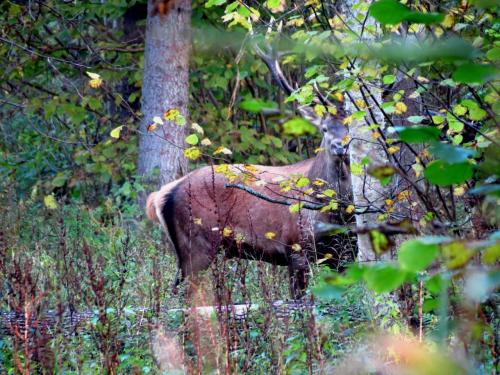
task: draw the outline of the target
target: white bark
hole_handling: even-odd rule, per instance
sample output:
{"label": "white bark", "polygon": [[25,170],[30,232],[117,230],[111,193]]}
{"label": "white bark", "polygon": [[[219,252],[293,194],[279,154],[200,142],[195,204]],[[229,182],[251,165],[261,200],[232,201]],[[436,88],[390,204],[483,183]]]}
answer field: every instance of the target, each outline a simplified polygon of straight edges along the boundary
{"label": "white bark", "polygon": [[[154,116],[162,117],[165,111],[173,108],[178,109],[183,116],[187,118],[187,112],[189,92],[189,60],[191,45],[191,0],[177,0],[176,5],[165,15],[153,15],[153,1],[149,0],[148,5],[144,61],[144,73],[142,85],[142,111],[143,117],[140,128],[138,171],[140,175],[145,176],[144,184],[157,187],[182,176],[187,170],[187,161],[183,154],[182,148],[186,132],[186,127],[167,122],[152,133],[147,133],[147,128],[152,122]],[[151,173],[154,168],[159,168],[159,176],[151,178]]]}
{"label": "white bark", "polygon": [[[366,157],[370,159],[369,166],[381,166],[389,163],[381,144],[372,137],[372,131],[366,129],[370,124],[364,120],[355,120],[348,126],[351,140],[349,151],[351,165],[352,163],[361,164],[362,159]],[[351,179],[353,194],[353,202],[356,207],[361,207],[370,205],[382,208],[384,204],[384,189],[378,180],[368,175],[365,168],[360,175],[351,174]],[[358,260],[363,262],[376,260],[376,255],[372,248],[368,234],[358,234]],[[357,11],[353,11],[353,5],[357,4],[358,0],[344,0],[343,4],[344,13],[350,26],[358,34],[362,33]],[[384,129],[385,121],[382,113],[369,98],[369,94],[365,91],[365,97],[369,99],[367,104],[370,108],[376,120],[376,124]],[[349,114],[357,111],[354,101],[358,99],[364,101],[362,93],[358,90],[349,92],[352,100],[347,100],[346,109]],[[356,226],[362,226],[368,223],[376,223],[378,213],[356,215]],[[381,90],[375,87],[377,85],[366,86],[378,103],[382,103]],[[362,35],[364,41],[369,41],[374,38],[368,32]],[[375,26],[374,22],[369,18],[365,24]]]}

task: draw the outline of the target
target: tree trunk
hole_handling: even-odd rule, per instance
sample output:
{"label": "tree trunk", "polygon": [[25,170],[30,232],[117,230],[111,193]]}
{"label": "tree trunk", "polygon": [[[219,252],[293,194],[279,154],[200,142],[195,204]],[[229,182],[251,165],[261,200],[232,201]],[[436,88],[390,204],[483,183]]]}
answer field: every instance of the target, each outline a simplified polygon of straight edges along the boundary
{"label": "tree trunk", "polygon": [[[153,123],[153,117],[158,116],[163,118],[163,113],[170,109],[178,109],[183,116],[187,118],[187,112],[189,89],[189,61],[191,45],[191,0],[177,0],[174,7],[164,15],[156,13],[154,1],[148,0],[148,7],[144,61],[144,73],[142,85],[142,111],[143,117],[140,128],[138,171],[143,178],[143,183],[146,189],[155,188],[179,177],[187,172],[187,161],[183,154],[182,147],[186,133],[185,126],[180,126],[164,120],[164,125],[159,127],[150,134],[147,130],[148,126]],[[139,199],[142,205],[145,201],[145,193]],[[152,172],[155,168],[159,168],[159,175]]]}
{"label": "tree trunk", "polygon": [[[349,99],[346,104],[346,109],[349,114],[358,111],[354,102],[360,101],[365,103],[367,108],[372,108],[371,114],[375,119],[368,115],[363,120],[354,120],[349,126],[349,132],[351,140],[349,151],[350,163],[360,165],[365,157],[369,157],[369,167],[387,165],[388,160],[380,138],[375,141],[372,135],[372,131],[366,131],[366,126],[372,124],[378,124],[383,130],[385,122],[384,116],[370,97],[374,98],[378,103],[382,103],[381,90],[373,89],[374,85],[360,87],[360,89],[349,93]],[[366,168],[358,175],[352,174],[351,179],[353,194],[353,202],[356,207],[371,206],[383,208],[386,192],[377,179],[367,174]],[[358,234],[358,258],[360,262],[374,261],[376,257],[368,234]],[[358,2],[351,0],[343,0],[343,12],[346,19],[355,20],[362,16],[366,16],[365,11],[361,15],[352,7]],[[378,213],[356,215],[356,225],[361,227],[369,223],[376,223]],[[361,22],[353,21],[351,27],[365,41],[373,40],[373,36],[368,33],[361,34],[363,29]],[[365,24],[377,27],[372,18],[368,18]],[[357,63],[353,68],[359,68]]]}

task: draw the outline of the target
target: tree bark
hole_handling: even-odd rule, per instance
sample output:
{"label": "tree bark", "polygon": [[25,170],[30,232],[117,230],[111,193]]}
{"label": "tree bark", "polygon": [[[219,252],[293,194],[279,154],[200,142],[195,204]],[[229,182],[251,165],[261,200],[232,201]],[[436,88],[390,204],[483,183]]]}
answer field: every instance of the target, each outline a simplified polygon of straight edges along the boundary
{"label": "tree bark", "polygon": [[[349,126],[349,132],[351,140],[349,149],[350,163],[361,165],[364,158],[369,157],[369,166],[382,166],[389,163],[380,139],[374,140],[371,131],[366,131],[366,126],[371,123],[379,125],[382,130],[385,124],[385,120],[383,115],[371,98],[372,96],[378,103],[382,103],[382,93],[375,85],[365,86],[371,92],[367,92],[362,86],[359,90],[349,92],[349,99],[346,103],[346,109],[349,114],[357,111],[355,102],[359,100],[365,103],[367,107],[372,109],[371,113],[375,119],[370,118],[369,123],[365,120],[371,116],[367,116],[362,120],[354,120]],[[369,206],[383,208],[386,192],[377,179],[367,174],[366,167],[359,175],[351,174],[351,181],[353,193],[353,202],[356,207]],[[363,27],[361,22],[357,21],[361,14],[352,7],[358,2],[351,0],[343,0],[343,12],[346,18],[352,21],[351,27],[365,42],[375,39],[368,33],[362,34]],[[359,262],[374,261],[376,257],[368,234],[358,234],[358,258]],[[357,226],[362,227],[368,224],[377,222],[377,213],[355,215]],[[372,18],[368,18],[364,24],[377,27]],[[354,63],[354,69],[359,68],[358,64]],[[362,16],[367,16],[363,11]]]}
{"label": "tree bark", "polygon": [[[159,127],[150,134],[147,130],[148,126],[153,123],[153,117],[158,116],[163,118],[163,113],[170,109],[177,109],[187,119],[187,113],[189,90],[189,61],[191,46],[191,0],[177,0],[174,7],[164,15],[154,13],[154,1],[148,0],[148,6],[144,61],[144,73],[142,85],[142,111],[143,117],[140,128],[138,171],[143,178],[143,183],[146,189],[156,188],[185,174],[187,170],[187,161],[183,154],[182,147],[186,133],[185,126],[180,126],[164,120],[164,125]],[[144,204],[146,194],[139,197],[140,204]],[[159,168],[159,174],[154,173],[155,168]]]}

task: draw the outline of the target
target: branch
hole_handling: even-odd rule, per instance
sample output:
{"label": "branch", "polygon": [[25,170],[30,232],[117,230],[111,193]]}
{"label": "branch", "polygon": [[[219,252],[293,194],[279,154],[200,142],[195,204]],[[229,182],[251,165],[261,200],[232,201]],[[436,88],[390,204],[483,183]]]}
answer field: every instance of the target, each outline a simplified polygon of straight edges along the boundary
{"label": "branch", "polygon": [[[268,202],[273,203],[289,206],[295,203],[289,200],[281,200],[269,197],[247,186],[239,184],[226,184],[225,187],[228,188],[234,188],[242,190],[250,194]],[[326,205],[303,203],[302,207],[307,209],[314,210],[319,210]]]}
{"label": "branch", "polygon": [[[294,200],[283,200],[272,198],[253,189],[247,186],[240,184],[226,184],[225,187],[228,188],[234,188],[242,190],[258,198],[266,201],[272,203],[284,205],[289,206],[295,203]],[[302,203],[302,208],[313,210],[319,210],[328,205],[324,204],[313,204],[304,202],[299,199],[295,199],[295,201]],[[358,214],[379,213],[382,211],[379,209],[370,209],[367,207],[357,207],[353,212],[353,214]]]}
{"label": "branch", "polygon": [[315,224],[315,234],[321,236],[327,235],[333,232],[339,231],[344,232],[348,232],[356,234],[367,234],[372,231],[377,231],[386,235],[411,234],[415,234],[416,232],[415,228],[414,228],[403,221],[400,223],[393,224],[389,223],[381,223],[357,225],[348,226],[328,223],[324,222],[319,222]]}

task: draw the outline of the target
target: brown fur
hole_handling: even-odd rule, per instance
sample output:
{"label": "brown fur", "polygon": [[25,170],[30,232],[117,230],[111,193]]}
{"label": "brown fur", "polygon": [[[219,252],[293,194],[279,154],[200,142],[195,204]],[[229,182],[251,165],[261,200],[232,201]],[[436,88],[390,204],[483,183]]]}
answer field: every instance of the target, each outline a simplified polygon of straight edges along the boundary
{"label": "brown fur", "polygon": [[[291,214],[288,206],[268,202],[242,190],[225,187],[229,182],[223,174],[214,172],[216,167],[207,166],[194,171],[181,179],[164,186],[159,192],[151,193],[147,203],[154,202],[155,212],[170,235],[176,249],[179,267],[184,277],[192,276],[209,267],[223,244],[227,256],[261,260],[278,265],[288,265],[291,277],[291,290],[294,297],[298,296],[306,286],[307,260],[304,253],[313,241],[313,222],[319,214],[304,209],[300,214]],[[320,156],[296,164],[282,167],[254,166],[258,171],[252,173],[257,180],[266,182],[265,186],[253,183],[248,184],[250,188],[270,198],[284,200],[283,194],[294,197],[294,192],[282,193],[276,178],[288,178],[293,174],[325,179],[325,159]],[[305,250],[298,252],[291,250],[294,244],[298,244]],[[230,168],[244,171],[244,165],[235,165]],[[275,237],[270,239],[265,236],[269,232],[273,232]],[[335,187],[340,194],[342,186]],[[146,210],[151,211],[150,204]]]}

